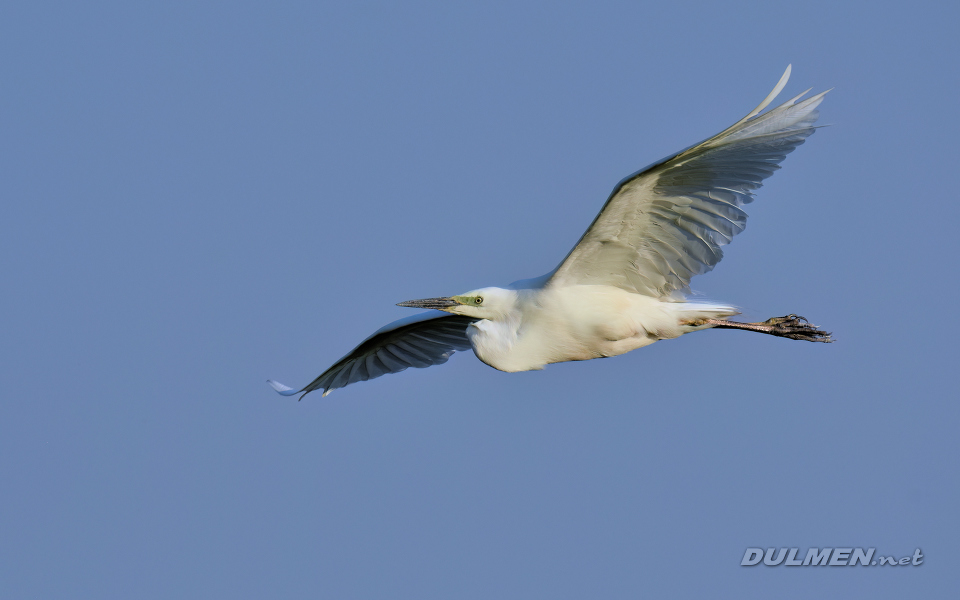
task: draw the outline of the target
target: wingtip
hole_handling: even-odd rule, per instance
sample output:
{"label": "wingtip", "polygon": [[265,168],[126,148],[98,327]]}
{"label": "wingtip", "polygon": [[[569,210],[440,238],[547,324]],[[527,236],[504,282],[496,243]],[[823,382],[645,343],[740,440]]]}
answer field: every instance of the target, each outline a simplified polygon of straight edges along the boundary
{"label": "wingtip", "polygon": [[751,113],[747,115],[744,120],[754,117],[764,109],[777,97],[787,84],[792,74],[792,63],[788,65],[780,79],[772,91],[768,95]]}
{"label": "wingtip", "polygon": [[792,63],[788,65],[780,79],[773,89],[761,103],[744,117],[720,133],[696,146],[687,150],[688,151],[697,148],[710,141],[719,139],[738,128],[742,124],[752,119],[762,112],[780,93],[786,85],[792,73]]}
{"label": "wingtip", "polygon": [[292,388],[274,380],[267,380],[267,382],[275,391],[281,395],[286,396],[290,396],[294,395],[299,392]]}

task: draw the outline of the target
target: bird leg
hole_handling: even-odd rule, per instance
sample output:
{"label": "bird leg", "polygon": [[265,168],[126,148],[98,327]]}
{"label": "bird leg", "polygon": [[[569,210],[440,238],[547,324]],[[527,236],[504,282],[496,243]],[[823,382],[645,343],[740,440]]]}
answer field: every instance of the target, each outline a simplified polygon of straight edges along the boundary
{"label": "bird leg", "polygon": [[772,318],[760,323],[745,323],[730,321],[723,319],[705,319],[704,323],[719,328],[739,329],[758,332],[791,339],[828,343],[832,342],[831,333],[820,330],[817,326],[811,324],[803,317],[792,314],[782,317]]}

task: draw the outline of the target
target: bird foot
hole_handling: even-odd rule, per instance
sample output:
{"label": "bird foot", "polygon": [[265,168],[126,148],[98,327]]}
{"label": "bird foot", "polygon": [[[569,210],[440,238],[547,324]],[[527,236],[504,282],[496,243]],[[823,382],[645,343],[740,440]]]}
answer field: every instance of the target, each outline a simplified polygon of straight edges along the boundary
{"label": "bird foot", "polygon": [[705,322],[718,328],[742,329],[797,340],[829,343],[833,341],[830,332],[826,332],[811,324],[804,317],[793,314],[782,317],[775,317],[759,323],[743,323],[719,319],[709,319]]}
{"label": "bird foot", "polygon": [[830,332],[825,332],[809,322],[806,318],[793,314],[782,317],[777,317],[766,320],[761,325],[771,328],[769,334],[790,339],[829,343],[833,341]]}

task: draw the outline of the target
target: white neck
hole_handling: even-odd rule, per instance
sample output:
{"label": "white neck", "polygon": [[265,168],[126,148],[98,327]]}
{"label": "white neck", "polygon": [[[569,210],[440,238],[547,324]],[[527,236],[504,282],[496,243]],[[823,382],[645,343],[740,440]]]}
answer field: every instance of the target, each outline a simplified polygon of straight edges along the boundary
{"label": "white neck", "polygon": [[506,318],[495,320],[480,320],[470,325],[467,329],[467,334],[476,355],[481,361],[499,370],[510,371],[517,370],[510,367],[508,360],[511,350],[518,341],[521,322],[521,312],[517,310],[511,312]]}

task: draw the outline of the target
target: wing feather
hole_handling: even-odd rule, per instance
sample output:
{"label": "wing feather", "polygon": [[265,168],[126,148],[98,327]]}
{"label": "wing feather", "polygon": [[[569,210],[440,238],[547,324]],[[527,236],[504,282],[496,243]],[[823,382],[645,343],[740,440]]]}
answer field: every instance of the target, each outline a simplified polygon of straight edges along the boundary
{"label": "wing feather", "polygon": [[742,207],[753,200],[753,192],[779,168],[779,163],[815,131],[814,124],[819,115],[817,108],[826,92],[801,101],[806,92],[763,114],[759,114],[785,86],[791,70],[789,66],[777,86],[753,112],[719,134],[637,172],[620,182],[613,191],[599,214],[574,248],[551,275],[546,285],[604,284],[659,298],[686,291],[692,277],[710,271],[723,257],[722,247],[745,228],[747,216]]}
{"label": "wing feather", "polygon": [[466,327],[476,319],[432,311],[396,321],[377,331],[298,392],[278,382],[268,381],[281,394],[308,393],[322,389],[324,396],[334,390],[350,384],[375,378],[386,374],[399,372],[411,367],[422,368],[445,363],[455,351],[470,349],[470,344],[466,334]]}

